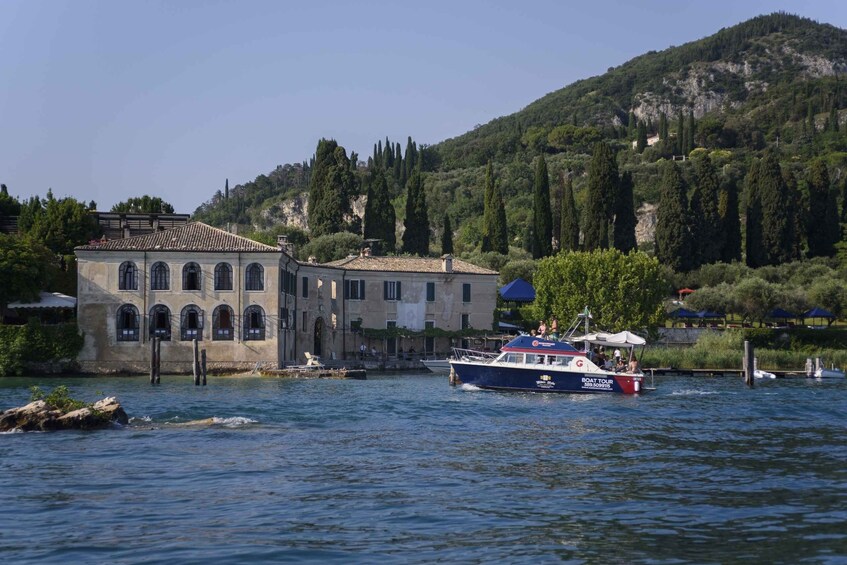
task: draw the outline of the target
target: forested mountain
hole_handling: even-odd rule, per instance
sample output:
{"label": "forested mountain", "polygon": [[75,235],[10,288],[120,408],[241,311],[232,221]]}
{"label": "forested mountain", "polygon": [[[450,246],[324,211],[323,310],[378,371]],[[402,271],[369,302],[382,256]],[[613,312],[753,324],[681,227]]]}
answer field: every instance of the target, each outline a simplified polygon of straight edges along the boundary
{"label": "forested mountain", "polygon": [[[379,140],[366,161],[344,151],[343,141],[321,140],[316,155],[332,147],[331,169],[316,171],[316,160],[282,167],[251,182],[218,192],[194,213],[197,218],[217,225],[248,224],[248,230],[306,230],[309,194],[345,195],[350,201],[336,227],[359,235],[381,233],[393,221],[396,238],[380,237],[399,246],[409,208],[429,222],[431,253],[441,250],[445,221],[452,226],[455,253],[499,255],[490,244],[492,235],[506,224],[510,259],[539,255],[538,233],[552,233],[552,250],[577,246],[630,248],[637,232],[639,246],[662,255],[686,248],[693,256],[675,264],[684,271],[708,262],[742,258],[747,215],[756,223],[760,208],[769,210],[761,224],[749,224],[754,236],[774,225],[791,236],[790,249],[772,249],[767,260],[833,254],[832,226],[809,233],[822,203],[836,206],[845,219],[842,193],[847,187],[847,91],[841,77],[847,68],[847,31],[784,13],[757,17],[694,42],[637,57],[599,76],[579,81],[548,94],[512,115],[497,118],[467,133],[428,147]],[[407,206],[408,180],[419,170],[425,198],[415,197],[416,206]],[[656,213],[663,196],[678,209],[673,228],[669,214]],[[771,209],[788,203],[797,208],[788,218],[772,218]],[[659,238],[654,244],[654,232],[684,234],[689,243]],[[546,192],[552,216],[549,227],[537,194]],[[537,174],[546,169],[548,189]],[[638,229],[634,231],[633,211],[638,211]],[[764,233],[764,242],[780,237]],[[666,161],[677,165],[669,173]]]}

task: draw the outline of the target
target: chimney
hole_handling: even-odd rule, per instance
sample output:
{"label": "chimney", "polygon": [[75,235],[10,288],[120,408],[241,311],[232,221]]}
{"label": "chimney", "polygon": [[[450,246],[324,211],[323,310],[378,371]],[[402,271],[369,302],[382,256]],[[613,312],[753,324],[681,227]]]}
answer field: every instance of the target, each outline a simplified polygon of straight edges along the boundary
{"label": "chimney", "polygon": [[311,264],[317,264],[317,258],[314,256],[309,256],[308,259],[308,263]]}
{"label": "chimney", "polygon": [[446,273],[452,273],[453,269],[453,258],[451,254],[446,254],[441,257],[442,261],[442,271]]}
{"label": "chimney", "polygon": [[283,251],[290,256],[293,256],[294,252],[294,247],[293,243],[288,243],[288,235],[277,235],[277,248]]}

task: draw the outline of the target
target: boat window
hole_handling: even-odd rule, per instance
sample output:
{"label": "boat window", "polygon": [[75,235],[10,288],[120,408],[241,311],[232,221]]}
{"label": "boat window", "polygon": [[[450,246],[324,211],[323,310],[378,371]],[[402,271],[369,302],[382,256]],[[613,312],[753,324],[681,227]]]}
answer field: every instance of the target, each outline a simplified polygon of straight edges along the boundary
{"label": "boat window", "polygon": [[539,357],[538,355],[534,354],[526,354],[526,358],[525,362],[528,364],[534,364],[538,362],[537,358]]}

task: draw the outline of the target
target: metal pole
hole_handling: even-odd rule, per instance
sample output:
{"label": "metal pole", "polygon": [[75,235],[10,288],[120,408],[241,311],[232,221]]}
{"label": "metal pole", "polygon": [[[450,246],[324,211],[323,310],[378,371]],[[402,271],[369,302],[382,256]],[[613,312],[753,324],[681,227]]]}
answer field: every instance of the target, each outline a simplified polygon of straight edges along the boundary
{"label": "metal pole", "polygon": [[206,349],[201,350],[201,374],[202,380],[201,382],[202,386],[206,386],[207,382],[207,360]]}
{"label": "metal pole", "polygon": [[193,341],[193,372],[194,382],[195,386],[199,386],[200,382],[199,367],[199,359],[198,340],[195,338]]}

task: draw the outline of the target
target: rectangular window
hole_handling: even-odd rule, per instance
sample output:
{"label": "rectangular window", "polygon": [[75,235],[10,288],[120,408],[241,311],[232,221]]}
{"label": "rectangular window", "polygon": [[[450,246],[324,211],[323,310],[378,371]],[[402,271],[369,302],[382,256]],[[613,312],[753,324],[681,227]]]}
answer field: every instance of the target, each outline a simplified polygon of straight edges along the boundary
{"label": "rectangular window", "polygon": [[435,282],[426,282],[426,302],[435,302]]}
{"label": "rectangular window", "polygon": [[[434,336],[426,336],[424,346],[425,350],[424,352],[427,357],[434,355]],[[425,320],[425,329],[435,329],[435,320]]]}
{"label": "rectangular window", "polygon": [[461,329],[469,329],[470,327],[469,318],[469,314],[462,314],[461,317]]}
{"label": "rectangular window", "polygon": [[309,296],[308,277],[304,276],[303,276],[301,280],[302,285],[302,297],[304,298],[308,298]]}
{"label": "rectangular window", "polygon": [[[397,354],[397,337],[388,337],[386,340],[386,354],[392,356]],[[386,322],[387,329],[391,329],[398,327],[396,321],[392,320]]]}
{"label": "rectangular window", "polygon": [[469,283],[463,283],[463,302],[466,303],[470,303],[471,301],[471,284]]}
{"label": "rectangular window", "polygon": [[289,309],[285,307],[280,307],[280,329],[288,329],[290,324],[289,313]]}
{"label": "rectangular window", "polygon": [[384,300],[389,301],[401,301],[401,281],[384,281]]}
{"label": "rectangular window", "polygon": [[304,310],[302,313],[302,330],[303,332],[307,332],[308,318],[308,312]]}
{"label": "rectangular window", "polygon": [[317,298],[320,299],[322,298],[322,293],[323,281],[321,278],[317,278],[316,283]]}
{"label": "rectangular window", "polygon": [[365,280],[347,280],[345,283],[344,293],[345,291],[345,299],[354,300],[365,300]]}
{"label": "rectangular window", "polygon": [[337,283],[334,279],[331,282],[331,299],[333,300],[337,299]]}

